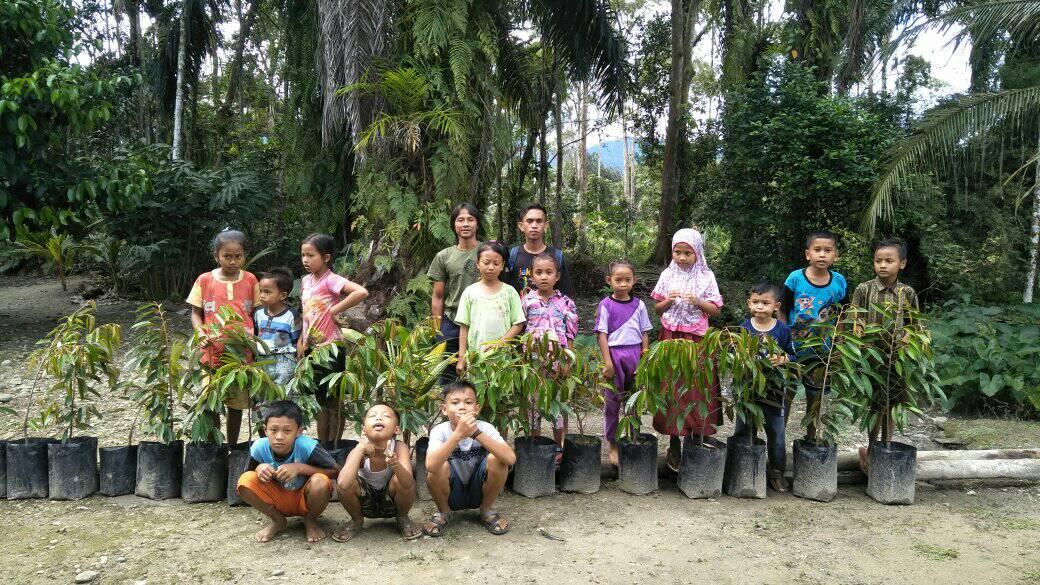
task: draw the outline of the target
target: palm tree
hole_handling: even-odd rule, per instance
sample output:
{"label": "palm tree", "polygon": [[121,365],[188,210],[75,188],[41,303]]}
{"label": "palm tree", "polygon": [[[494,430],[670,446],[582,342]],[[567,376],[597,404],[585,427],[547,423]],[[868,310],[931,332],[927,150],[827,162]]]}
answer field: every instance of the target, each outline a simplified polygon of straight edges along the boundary
{"label": "palm tree", "polygon": [[[969,94],[928,112],[912,134],[886,154],[887,166],[876,183],[863,223],[865,232],[874,233],[878,220],[891,220],[894,214],[894,200],[899,189],[907,184],[915,171],[924,168],[946,169],[948,162],[954,159],[964,140],[982,135],[1001,124],[1016,129],[1040,104],[1040,85],[989,93]],[[989,0],[957,7],[906,30],[884,53],[889,55],[897,44],[913,42],[925,29],[934,28],[944,33],[956,26],[963,27],[953,41],[959,43],[969,39],[976,43],[985,43],[1005,33],[1015,42],[1034,42],[1040,40],[1040,0]],[[1030,233],[1030,258],[1022,302],[1032,303],[1037,273],[1037,261],[1040,254],[1040,143],[1038,151],[1026,164],[1037,163],[1037,175],[1033,190],[1033,209]]]}

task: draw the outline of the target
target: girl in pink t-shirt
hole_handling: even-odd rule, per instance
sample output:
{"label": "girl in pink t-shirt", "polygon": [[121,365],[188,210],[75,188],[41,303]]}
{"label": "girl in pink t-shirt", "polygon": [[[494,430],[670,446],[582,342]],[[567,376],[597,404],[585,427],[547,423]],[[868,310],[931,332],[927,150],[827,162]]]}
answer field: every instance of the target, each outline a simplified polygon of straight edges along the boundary
{"label": "girl in pink t-shirt", "polygon": [[[368,291],[362,286],[334,273],[331,269],[334,249],[334,238],[325,234],[311,234],[304,239],[301,245],[301,258],[303,266],[308,274],[302,279],[302,334],[298,344],[298,355],[304,355],[308,349],[337,341],[343,337],[334,317],[343,311],[358,304],[368,296]],[[319,441],[330,441],[342,435],[346,420],[339,414],[340,405],[338,400],[332,398],[327,385],[320,383],[322,379],[334,371],[338,365],[342,371],[343,351],[337,363],[315,368],[314,379],[319,382],[314,396],[322,406],[318,419],[317,429]]]}

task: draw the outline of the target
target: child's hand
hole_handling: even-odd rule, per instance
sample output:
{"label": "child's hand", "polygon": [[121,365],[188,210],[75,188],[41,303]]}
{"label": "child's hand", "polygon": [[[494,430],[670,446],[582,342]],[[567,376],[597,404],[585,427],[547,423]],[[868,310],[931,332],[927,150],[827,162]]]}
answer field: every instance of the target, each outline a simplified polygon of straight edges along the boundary
{"label": "child's hand", "polygon": [[269,464],[263,463],[258,466],[255,471],[261,481],[269,482],[274,480],[275,476],[275,471],[273,467]]}
{"label": "child's hand", "polygon": [[300,472],[299,464],[293,463],[288,463],[280,466],[275,472],[275,476],[282,484],[290,483]]}
{"label": "child's hand", "polygon": [[372,444],[364,434],[359,437],[359,443],[358,448],[360,448],[366,458],[371,458],[375,451],[375,447],[373,443]]}
{"label": "child's hand", "polygon": [[697,307],[700,307],[702,301],[700,297],[693,293],[687,294],[683,296],[684,300]]}
{"label": "child's hand", "polygon": [[477,428],[475,415],[469,414],[464,414],[459,417],[456,423],[455,431],[460,438],[469,438],[476,432]]}
{"label": "child's hand", "polygon": [[396,454],[394,454],[386,458],[387,468],[391,469],[391,473],[396,473],[400,465],[400,461]]}
{"label": "child's hand", "polygon": [[608,381],[613,379],[615,375],[613,364],[610,362],[608,362],[603,365],[603,375]]}
{"label": "child's hand", "polygon": [[456,368],[457,373],[460,377],[464,375],[466,368],[466,359],[464,355],[461,355],[457,357]]}
{"label": "child's hand", "polygon": [[770,363],[774,366],[779,366],[784,364],[789,361],[789,357],[785,354],[777,354],[773,355],[770,355],[769,358]]}

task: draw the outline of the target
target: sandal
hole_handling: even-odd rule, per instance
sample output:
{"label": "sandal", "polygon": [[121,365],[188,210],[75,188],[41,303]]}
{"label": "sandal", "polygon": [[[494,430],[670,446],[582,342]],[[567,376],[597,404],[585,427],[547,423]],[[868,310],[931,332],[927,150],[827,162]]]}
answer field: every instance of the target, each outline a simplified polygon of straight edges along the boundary
{"label": "sandal", "polygon": [[769,487],[778,493],[786,493],[788,489],[787,483],[782,471],[776,470],[771,470],[768,474],[768,481]]}
{"label": "sandal", "polygon": [[344,543],[349,541],[363,529],[363,526],[352,520],[350,520],[345,523],[341,529],[334,532],[331,537],[335,542]]}
{"label": "sandal", "polygon": [[563,447],[557,446],[555,450],[554,461],[555,467],[560,467],[563,459]]}
{"label": "sandal", "polygon": [[433,537],[438,537],[443,536],[448,519],[448,515],[441,512],[436,512],[431,515],[429,520],[422,528],[422,534]]}
{"label": "sandal", "polygon": [[411,521],[410,517],[406,516],[404,517],[397,517],[396,520],[397,528],[400,535],[407,541],[413,540],[420,537],[424,534],[422,527],[418,527]]}
{"label": "sandal", "polygon": [[[490,510],[480,515],[480,520],[488,531],[489,532],[494,535],[502,535],[508,532],[510,528],[509,524],[496,510]],[[499,524],[500,521],[505,522],[504,526]]]}

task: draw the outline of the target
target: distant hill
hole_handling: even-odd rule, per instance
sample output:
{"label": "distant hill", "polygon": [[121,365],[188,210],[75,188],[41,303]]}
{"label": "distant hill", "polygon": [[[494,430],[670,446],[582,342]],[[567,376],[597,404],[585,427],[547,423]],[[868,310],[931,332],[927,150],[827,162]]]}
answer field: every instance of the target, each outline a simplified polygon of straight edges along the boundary
{"label": "distant hill", "polygon": [[[599,155],[603,157],[603,166],[613,168],[619,170],[623,170],[623,144],[622,140],[618,139],[617,140],[605,141],[601,144],[591,144],[587,147],[590,155]],[[630,138],[638,156],[639,152],[638,145]]]}

